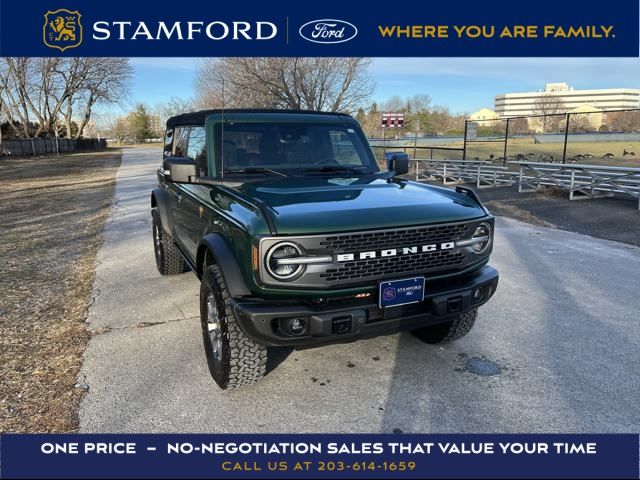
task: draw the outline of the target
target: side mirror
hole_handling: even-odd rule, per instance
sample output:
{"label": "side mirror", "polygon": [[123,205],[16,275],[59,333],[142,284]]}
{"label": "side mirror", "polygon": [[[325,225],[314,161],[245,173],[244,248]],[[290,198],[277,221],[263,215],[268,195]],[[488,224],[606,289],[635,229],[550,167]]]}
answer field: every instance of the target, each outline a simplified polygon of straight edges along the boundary
{"label": "side mirror", "polygon": [[169,157],[163,160],[163,169],[169,172],[167,180],[176,183],[194,183],[198,177],[199,167],[198,162],[192,159],[183,157]]}
{"label": "side mirror", "polygon": [[395,172],[394,176],[398,176],[406,174],[409,172],[409,158],[408,154],[399,152],[386,152],[388,170]]}

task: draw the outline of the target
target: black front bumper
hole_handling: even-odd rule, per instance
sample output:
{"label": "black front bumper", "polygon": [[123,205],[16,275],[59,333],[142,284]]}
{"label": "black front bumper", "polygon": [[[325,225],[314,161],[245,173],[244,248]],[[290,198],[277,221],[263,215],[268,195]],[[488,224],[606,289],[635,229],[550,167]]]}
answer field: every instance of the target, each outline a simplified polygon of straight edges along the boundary
{"label": "black front bumper", "polygon": [[[488,266],[467,276],[436,282],[426,282],[426,294],[423,302],[380,310],[375,296],[318,304],[302,301],[270,301],[254,299],[232,299],[233,308],[240,325],[247,335],[266,346],[289,346],[308,347],[330,343],[345,342],[408,330],[445,322],[458,315],[486,303],[496,291],[499,276],[497,270]],[[288,331],[291,319],[303,319],[304,330],[296,336]],[[482,298],[473,300],[473,293],[478,289],[482,289]]]}

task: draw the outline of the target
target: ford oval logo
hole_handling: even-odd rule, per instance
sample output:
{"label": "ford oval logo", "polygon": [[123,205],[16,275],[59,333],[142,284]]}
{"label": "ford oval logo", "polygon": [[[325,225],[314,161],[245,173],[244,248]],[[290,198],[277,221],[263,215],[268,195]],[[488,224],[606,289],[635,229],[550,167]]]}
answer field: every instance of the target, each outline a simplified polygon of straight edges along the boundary
{"label": "ford oval logo", "polygon": [[354,38],[358,34],[358,29],[352,24],[345,21],[333,19],[322,19],[308,22],[301,26],[298,33],[306,40],[316,43],[330,44],[346,42]]}

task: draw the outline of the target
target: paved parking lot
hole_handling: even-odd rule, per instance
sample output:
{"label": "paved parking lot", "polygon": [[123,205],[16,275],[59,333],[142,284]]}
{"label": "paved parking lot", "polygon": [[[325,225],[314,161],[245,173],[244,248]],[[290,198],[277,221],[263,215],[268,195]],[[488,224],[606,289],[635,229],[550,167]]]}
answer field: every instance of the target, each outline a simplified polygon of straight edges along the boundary
{"label": "paved parking lot", "polygon": [[201,341],[197,307],[198,282],[190,272],[177,277],[162,277],[156,272],[152,247],[149,198],[161,152],[157,149],[127,149],[118,178],[115,202],[98,257],[93,304],[89,313],[89,329],[95,333],[88,346],[79,382],[89,389],[80,410],[81,430],[87,432],[580,432],[637,432],[640,428],[640,294],[640,248],[498,217],[492,265],[500,270],[502,280],[496,295],[481,311],[477,326],[468,337],[447,346],[426,346],[407,333],[318,349],[278,353],[279,364],[260,384],[230,392],[221,392],[208,376]]}

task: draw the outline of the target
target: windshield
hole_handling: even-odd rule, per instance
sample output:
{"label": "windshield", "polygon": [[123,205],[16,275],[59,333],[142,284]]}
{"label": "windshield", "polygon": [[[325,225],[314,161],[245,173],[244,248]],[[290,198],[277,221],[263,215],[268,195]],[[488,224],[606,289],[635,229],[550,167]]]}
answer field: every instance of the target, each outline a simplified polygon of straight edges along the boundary
{"label": "windshield", "polygon": [[[289,174],[312,172],[335,172],[362,173],[377,172],[379,169],[359,129],[346,125],[275,123],[235,123],[225,124],[223,133],[220,124],[216,128],[216,145],[223,145],[223,161],[225,173],[282,172]],[[216,156],[220,165],[220,152],[219,147]]]}

